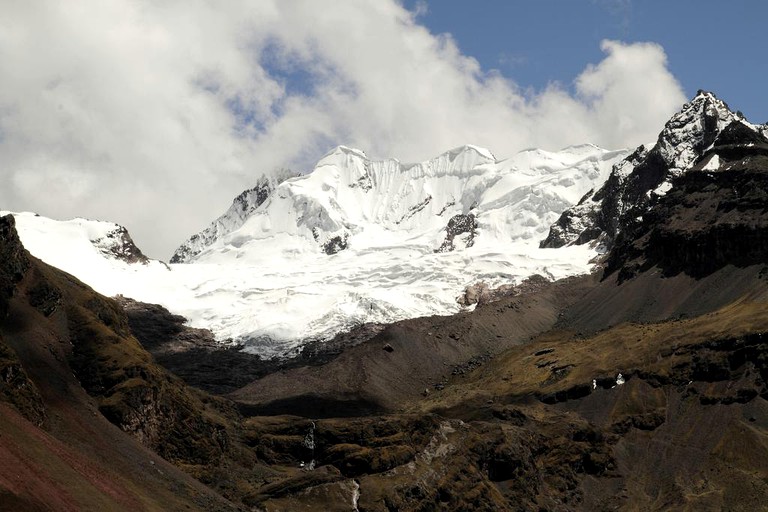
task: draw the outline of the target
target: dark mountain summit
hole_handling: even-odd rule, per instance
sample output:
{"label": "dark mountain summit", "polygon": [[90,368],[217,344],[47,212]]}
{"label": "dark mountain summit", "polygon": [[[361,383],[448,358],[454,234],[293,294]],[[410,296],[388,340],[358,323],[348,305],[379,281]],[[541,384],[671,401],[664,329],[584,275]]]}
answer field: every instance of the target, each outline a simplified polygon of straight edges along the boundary
{"label": "dark mountain summit", "polygon": [[657,265],[667,276],[682,272],[698,277],[706,275],[728,265],[742,267],[764,263],[768,248],[768,140],[759,132],[737,119],[724,128],[688,171],[672,179],[671,188],[667,194],[649,199],[646,212],[636,217],[628,216],[624,221],[608,261],[607,273],[619,270],[623,280]]}
{"label": "dark mountain summit", "polygon": [[725,129],[736,122],[743,134],[750,133],[749,137],[762,138],[761,132],[765,127],[749,125],[740,114],[733,113],[724,102],[716,98],[712,93],[701,91],[668,121],[653,147],[640,146],[632,155],[615,166],[605,184],[597,191],[586,196],[575,206],[565,211],[551,228],[548,237],[541,243],[542,247],[560,247],[565,245],[595,242],[610,246],[620,231],[646,212],[653,203],[670,189],[672,180],[692,168]]}

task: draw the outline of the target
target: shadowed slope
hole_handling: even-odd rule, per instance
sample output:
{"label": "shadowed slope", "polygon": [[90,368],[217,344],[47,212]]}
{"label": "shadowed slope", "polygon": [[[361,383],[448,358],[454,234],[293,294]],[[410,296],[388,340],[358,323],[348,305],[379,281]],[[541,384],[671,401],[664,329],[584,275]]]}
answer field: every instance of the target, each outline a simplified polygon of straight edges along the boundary
{"label": "shadowed slope", "polygon": [[347,350],[329,363],[319,366],[309,366],[273,373],[242,388],[229,396],[245,406],[250,413],[282,413],[305,414],[311,417],[325,417],[341,415],[366,413],[401,410],[405,404],[438,387],[454,372],[464,372],[512,346],[525,342],[534,336],[551,328],[555,323],[560,309],[576,300],[594,280],[588,276],[554,283],[538,281],[533,285],[510,291],[511,296],[479,308],[475,312],[446,317],[426,317],[392,324],[371,339]]}
{"label": "shadowed slope", "polygon": [[[11,509],[70,510],[234,510],[233,506],[138,443],[162,451],[166,457],[185,460],[184,443],[174,442],[173,434],[186,427],[163,422],[162,415],[148,412],[160,402],[169,413],[183,408],[185,397],[179,384],[153,365],[127,329],[117,304],[94,293],[75,279],[30,257],[21,245],[13,227],[13,217],[0,217],[0,287],[2,291],[0,298],[0,351],[4,356],[0,363],[6,400],[0,424],[0,481],[1,503]],[[196,425],[185,432],[194,439],[206,433]],[[112,419],[121,429],[106,420],[99,411]]]}

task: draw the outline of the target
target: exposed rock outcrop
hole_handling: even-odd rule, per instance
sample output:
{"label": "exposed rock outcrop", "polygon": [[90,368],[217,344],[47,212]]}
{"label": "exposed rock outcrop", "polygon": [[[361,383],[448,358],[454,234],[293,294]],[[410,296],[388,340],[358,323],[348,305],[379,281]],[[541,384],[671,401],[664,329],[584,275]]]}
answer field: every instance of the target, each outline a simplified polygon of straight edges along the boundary
{"label": "exposed rock outcrop", "polygon": [[15,218],[11,215],[0,217],[0,270],[0,320],[6,317],[8,309],[8,300],[13,296],[16,284],[20,281],[30,265],[29,258],[21,243],[15,228]]}
{"label": "exposed rock outcrop", "polygon": [[540,275],[533,275],[517,285],[503,285],[496,287],[490,287],[487,282],[481,281],[473,284],[466,287],[463,294],[457,298],[457,302],[463,306],[469,306],[475,304],[479,306],[498,301],[505,297],[514,296],[533,293],[548,285],[551,281]]}
{"label": "exposed rock outcrop", "polygon": [[446,236],[440,247],[435,250],[435,252],[449,252],[455,249],[457,237],[461,239],[465,247],[471,247],[474,243],[474,239],[477,234],[477,221],[474,214],[469,213],[467,214],[457,214],[450,218],[446,227]]}
{"label": "exposed rock outcrop", "polygon": [[653,266],[658,266],[668,275],[684,272],[695,277],[701,277],[727,265],[743,267],[765,263],[768,249],[768,141],[758,132],[737,120],[728,125],[689,171],[673,179],[670,190],[664,195],[648,201],[648,210],[637,216],[626,218],[607,263],[607,274],[620,269],[620,279],[626,279]]}
{"label": "exposed rock outcrop", "polygon": [[601,243],[609,247],[630,220],[643,215],[654,201],[668,191],[673,179],[688,171],[728,125],[734,122],[746,123],[741,115],[731,111],[725,103],[709,92],[700,91],[695,98],[683,106],[682,110],[668,121],[652,149],[641,146],[631,155],[621,162],[615,165],[606,183],[597,191],[584,197],[575,207],[565,211],[551,228],[548,237],[541,243],[541,247],[555,248],[570,244]]}
{"label": "exposed rock outcrop", "polygon": [[322,245],[323,252],[324,252],[328,255],[332,255],[337,253],[348,248],[348,236],[345,232],[344,234],[334,236],[325,241]]}
{"label": "exposed rock outcrop", "polygon": [[121,260],[130,263],[138,263],[147,264],[149,260],[136,245],[125,227],[121,226],[117,226],[114,230],[107,232],[105,236],[91,240],[94,246],[107,257]]}
{"label": "exposed rock outcrop", "polygon": [[15,351],[6,344],[0,335],[0,402],[8,403],[13,407],[24,417],[35,425],[40,426],[44,423],[46,416],[45,405],[37,387],[29,377]]}

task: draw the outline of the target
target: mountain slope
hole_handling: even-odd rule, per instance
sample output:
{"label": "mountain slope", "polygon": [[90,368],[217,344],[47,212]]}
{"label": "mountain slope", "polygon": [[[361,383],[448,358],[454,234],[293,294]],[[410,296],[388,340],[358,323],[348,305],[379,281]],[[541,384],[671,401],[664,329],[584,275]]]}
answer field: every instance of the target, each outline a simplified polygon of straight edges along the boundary
{"label": "mountain slope", "polygon": [[[352,363],[346,376],[329,362],[312,381],[294,378],[293,396],[285,394],[281,412],[312,415],[314,420],[293,416],[252,417],[241,420],[241,433],[231,441],[242,442],[259,457],[258,473],[243,479],[243,467],[221,465],[214,482],[237,480],[235,487],[222,487],[249,506],[271,511],[311,509],[421,510],[425,509],[488,510],[543,509],[552,510],[679,510],[724,508],[760,509],[767,491],[764,480],[768,426],[765,305],[768,294],[764,263],[740,268],[728,266],[694,279],[685,275],[669,278],[651,267],[624,281],[578,277],[566,282],[533,284],[520,295],[478,307],[476,311],[446,318],[408,320],[349,352],[368,347],[366,368],[389,368],[399,359],[398,372],[364,373],[353,390],[343,384],[357,366]],[[25,451],[12,460],[24,461],[44,481],[24,490],[4,482],[3,502],[15,507],[43,508],[41,498],[62,508],[101,509],[215,509],[228,506],[201,488],[196,496],[173,484],[179,473],[156,457],[146,471],[139,446],[92,412],[114,408],[110,393],[96,390],[96,403],[86,398],[66,362],[70,357],[57,338],[41,342],[41,331],[64,325],[88,327],[95,335],[73,339],[76,347],[88,339],[96,350],[79,351],[86,367],[138,372],[138,379],[150,384],[159,370],[139,358],[135,342],[120,334],[126,323],[110,301],[96,296],[74,280],[26,257],[18,242],[0,245],[3,310],[10,313],[0,325],[0,337],[11,345],[42,399],[48,423],[57,439],[40,454],[37,429],[29,422],[20,432],[14,411],[2,417],[0,446],[22,446]],[[668,319],[686,310],[673,305],[654,323],[612,325],[628,296],[643,304],[632,315],[642,321],[668,279],[679,279],[666,288],[680,294],[681,278],[730,305],[704,307],[695,319]],[[398,380],[417,378],[423,362],[439,376],[426,393],[420,386],[399,386]],[[368,416],[362,400],[377,395],[390,397],[384,416]],[[206,433],[205,424],[187,420],[177,423],[190,431],[172,442],[184,442]],[[509,337],[505,350],[489,359],[470,356]],[[134,355],[116,365],[99,351],[113,347]],[[321,381],[336,388],[322,399],[305,393]],[[172,495],[153,482],[153,466],[169,477]],[[346,402],[348,418],[316,418],[321,409],[338,413]],[[110,460],[110,468],[82,464],[83,455]],[[617,296],[596,304],[594,290],[618,290]],[[62,315],[80,312],[91,321],[70,323]],[[147,474],[140,490],[132,483],[137,467]],[[600,308],[612,311],[608,319],[594,316]],[[35,393],[15,400],[36,404]],[[720,284],[724,280],[739,284],[728,291]],[[444,366],[451,356],[467,363]],[[57,495],[62,479],[69,495]],[[284,377],[300,377],[300,370],[289,370]],[[741,221],[752,225],[754,213],[748,213]],[[525,324],[529,333],[514,340]],[[51,385],[56,378],[70,385]],[[574,320],[587,322],[583,330]]]}
{"label": "mountain slope", "polygon": [[189,261],[218,239],[239,228],[252,213],[257,208],[269,197],[279,183],[297,175],[297,174],[287,170],[281,170],[270,176],[263,176],[259,179],[254,187],[244,191],[234,199],[229,209],[202,231],[193,235],[176,250],[170,259],[170,263],[183,263]]}
{"label": "mountain slope", "polygon": [[[723,128],[692,166],[670,180],[667,192],[644,203],[642,217],[621,225],[600,273],[554,281],[535,277],[460,315],[403,320],[319,366],[281,370],[230,395],[240,401],[240,415],[229,401],[193,391],[159,367],[133,337],[119,303],[99,296],[79,281],[28,256],[13,229],[13,217],[0,218],[0,456],[12,463],[0,465],[0,506],[13,509],[228,510],[233,506],[145,450],[149,446],[243,506],[259,510],[403,510],[586,510],[761,510],[765,505],[768,447],[768,248],[765,244],[767,148],[762,134],[738,120]],[[180,319],[158,307],[135,305],[142,311],[142,339],[180,344]],[[335,259],[351,249],[327,257],[310,234],[312,254]],[[247,416],[252,412],[289,415]]]}
{"label": "mountain slope", "polygon": [[[153,453],[149,448],[162,451],[169,459],[195,461],[182,448],[206,436],[205,419],[195,424],[188,421],[200,417],[189,404],[200,399],[186,394],[180,384],[151,363],[126,328],[119,309],[112,301],[98,296],[75,279],[30,257],[16,236],[13,216],[0,217],[0,386],[0,456],[0,510],[235,510],[234,506]],[[210,454],[199,450],[193,457],[204,458]]]}

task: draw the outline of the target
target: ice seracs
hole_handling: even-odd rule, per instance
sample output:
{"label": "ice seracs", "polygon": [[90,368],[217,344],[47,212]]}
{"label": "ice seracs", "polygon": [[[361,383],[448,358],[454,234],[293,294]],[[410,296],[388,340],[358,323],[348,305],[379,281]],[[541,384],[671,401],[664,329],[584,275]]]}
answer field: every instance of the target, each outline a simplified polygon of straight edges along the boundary
{"label": "ice seracs", "polygon": [[547,224],[597,182],[605,178],[611,167],[625,152],[609,152],[590,145],[556,152],[529,150],[498,163],[491,152],[475,146],[462,146],[423,163],[403,164],[393,159],[376,161],[368,159],[362,151],[343,147],[337,148],[320,160],[312,173],[284,181],[239,229],[220,238],[189,260],[206,262],[262,260],[263,240],[271,240],[273,248],[282,245],[290,252],[331,254],[347,248],[362,250],[403,244],[404,240],[432,251],[447,248],[444,243],[454,224],[471,215],[476,224],[476,236],[492,240],[524,240],[541,237],[545,233]]}

